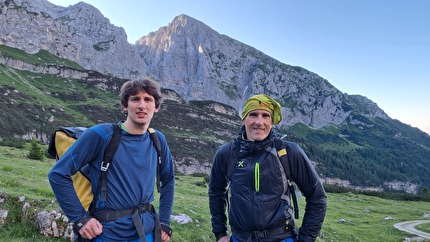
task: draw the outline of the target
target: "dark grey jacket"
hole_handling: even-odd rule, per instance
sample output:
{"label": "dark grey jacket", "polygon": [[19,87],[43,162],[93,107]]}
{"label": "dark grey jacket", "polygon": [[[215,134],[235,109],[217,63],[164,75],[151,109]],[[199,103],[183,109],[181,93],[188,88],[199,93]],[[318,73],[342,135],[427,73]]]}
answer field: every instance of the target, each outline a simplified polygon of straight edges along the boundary
{"label": "dark grey jacket", "polygon": [[[246,141],[239,136],[240,142],[240,150],[237,163],[231,179],[227,177],[227,167],[232,155],[232,147],[235,142],[230,142],[221,146],[217,152],[213,161],[209,187],[209,204],[212,217],[211,222],[215,236],[219,237],[227,233],[227,219],[226,212],[228,196],[228,185],[230,185],[229,220],[233,234],[247,232],[270,230],[289,225],[294,227],[294,219],[291,214],[291,210],[288,187],[285,180],[285,176],[277,155],[273,152],[275,135],[273,131],[264,141]],[[327,203],[326,194],[315,170],[307,156],[297,144],[284,141],[286,145],[291,174],[290,179],[295,182],[297,186],[306,198],[306,206],[303,220],[299,235],[299,241],[315,241],[322,226],[326,211]],[[227,184],[230,179],[232,184]]]}

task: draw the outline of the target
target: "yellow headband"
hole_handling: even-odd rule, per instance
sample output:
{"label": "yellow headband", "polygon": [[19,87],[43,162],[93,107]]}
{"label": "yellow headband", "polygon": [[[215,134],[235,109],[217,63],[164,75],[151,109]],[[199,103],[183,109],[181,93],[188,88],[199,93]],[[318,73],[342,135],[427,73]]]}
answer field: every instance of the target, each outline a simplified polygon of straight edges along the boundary
{"label": "yellow headband", "polygon": [[245,102],[244,107],[242,114],[242,121],[244,120],[249,113],[250,112],[254,110],[265,110],[271,113],[272,115],[272,120],[273,124],[278,124],[282,119],[282,113],[280,104],[270,97],[264,94],[259,94],[251,97]]}

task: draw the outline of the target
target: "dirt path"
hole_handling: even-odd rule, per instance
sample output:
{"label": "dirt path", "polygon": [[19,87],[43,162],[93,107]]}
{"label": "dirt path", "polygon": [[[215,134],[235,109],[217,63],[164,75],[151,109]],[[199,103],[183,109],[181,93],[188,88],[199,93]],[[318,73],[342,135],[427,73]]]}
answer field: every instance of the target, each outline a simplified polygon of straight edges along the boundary
{"label": "dirt path", "polygon": [[413,221],[408,221],[394,224],[394,227],[400,230],[405,231],[409,233],[411,233],[426,239],[430,239],[430,234],[416,229],[414,227],[420,224],[430,222],[430,220],[417,220]]}

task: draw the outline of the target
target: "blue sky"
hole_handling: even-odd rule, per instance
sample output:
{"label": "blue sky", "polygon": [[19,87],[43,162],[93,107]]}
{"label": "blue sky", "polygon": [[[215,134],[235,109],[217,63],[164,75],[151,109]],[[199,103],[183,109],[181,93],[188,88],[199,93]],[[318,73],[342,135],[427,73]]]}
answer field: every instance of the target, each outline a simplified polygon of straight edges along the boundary
{"label": "blue sky", "polygon": [[[164,0],[165,1],[146,0],[109,1],[102,0],[83,0],[99,9],[114,25],[125,28],[130,43],[134,43],[139,38],[168,25],[177,15],[185,14],[204,23],[216,31],[249,45],[286,64],[302,67],[326,79],[343,93],[363,95],[379,105],[390,117],[430,133],[430,0],[369,0],[351,1],[339,0],[309,1],[278,0],[266,1],[256,0],[228,1],[224,0],[192,1]],[[77,3],[77,0],[49,0],[49,2],[66,7]]]}

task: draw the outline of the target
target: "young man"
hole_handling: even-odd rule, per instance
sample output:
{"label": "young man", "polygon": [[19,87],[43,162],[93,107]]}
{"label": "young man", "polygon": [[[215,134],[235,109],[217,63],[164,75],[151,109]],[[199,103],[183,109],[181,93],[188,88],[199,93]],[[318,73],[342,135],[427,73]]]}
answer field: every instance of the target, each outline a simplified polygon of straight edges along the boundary
{"label": "young man", "polygon": [[[277,137],[272,129],[272,125],[277,124],[282,120],[281,105],[267,95],[261,94],[250,97],[246,102],[242,114],[242,121],[243,125],[239,136],[236,140],[223,145],[218,150],[213,161],[209,186],[209,201],[212,226],[217,242],[237,241],[244,242],[253,241],[272,242],[315,241],[322,226],[325,215],[327,199],[326,194],[315,170],[308,158],[299,146],[293,142],[282,141],[286,147],[286,154],[291,175],[287,177],[275,147]],[[297,232],[292,215],[287,178],[295,182],[300,190],[306,198],[306,207],[300,232]],[[228,203],[229,205],[228,216],[232,234],[231,238],[227,232],[227,222],[226,209]],[[232,174],[228,173],[228,166],[233,162]],[[228,186],[230,190],[230,200],[228,196]]]}
{"label": "young man", "polygon": [[[120,91],[121,106],[127,117],[124,122],[117,122],[121,129],[121,137],[118,147],[108,168],[106,200],[102,201],[97,193],[97,187],[101,171],[104,153],[113,135],[113,124],[99,124],[87,129],[57,162],[48,175],[50,183],[59,204],[67,217],[75,224],[74,229],[82,238],[94,241],[156,241],[158,233],[154,233],[156,225],[156,214],[151,204],[154,199],[154,190],[158,160],[157,153],[147,130],[154,114],[159,110],[161,102],[161,93],[159,85],[150,79],[141,79],[124,83]],[[161,226],[161,241],[166,242],[170,240],[171,232],[169,227],[174,195],[174,173],[172,157],[165,137],[160,131],[156,130],[161,142],[161,167],[159,168],[161,185],[159,207],[159,219]],[[80,168],[89,163],[89,174],[93,192],[97,197],[95,214],[90,214],[81,204],[73,186],[71,176],[78,172]]]}

